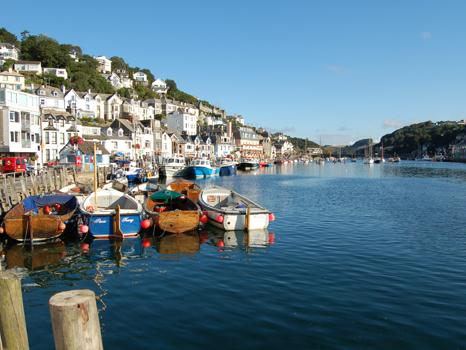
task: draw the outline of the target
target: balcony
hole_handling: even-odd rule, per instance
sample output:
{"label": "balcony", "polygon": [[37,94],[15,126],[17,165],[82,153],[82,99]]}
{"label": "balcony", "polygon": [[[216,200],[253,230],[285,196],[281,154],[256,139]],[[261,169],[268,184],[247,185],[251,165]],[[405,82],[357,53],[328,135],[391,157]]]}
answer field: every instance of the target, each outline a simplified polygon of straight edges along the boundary
{"label": "balcony", "polygon": [[21,120],[21,127],[22,131],[30,131],[31,127],[31,123],[30,120]]}
{"label": "balcony", "polygon": [[30,148],[31,146],[31,141],[22,141],[21,144],[22,148]]}

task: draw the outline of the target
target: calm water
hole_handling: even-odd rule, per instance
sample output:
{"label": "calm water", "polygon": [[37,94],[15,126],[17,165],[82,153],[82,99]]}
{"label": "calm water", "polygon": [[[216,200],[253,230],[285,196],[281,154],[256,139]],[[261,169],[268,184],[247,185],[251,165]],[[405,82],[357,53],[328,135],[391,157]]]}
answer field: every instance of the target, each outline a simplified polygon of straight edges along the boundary
{"label": "calm water", "polygon": [[[267,244],[268,233],[249,236],[240,234],[222,237],[222,233],[206,231],[196,235],[151,240],[151,247],[143,248],[140,239],[126,240],[120,248],[108,242],[93,242],[89,254],[82,254],[78,244],[60,245],[34,250],[34,255],[24,256],[18,246],[6,252],[10,266],[34,266],[35,270],[16,268],[23,276],[24,298],[31,349],[52,349],[53,342],[47,301],[53,293],[69,289],[90,288],[98,295],[104,344],[107,349],[376,349],[464,349],[466,343],[466,165],[406,163],[367,166],[361,164],[289,165],[262,170],[256,175],[251,174],[200,181],[203,185],[213,183],[231,187],[258,201],[276,214],[277,220],[268,229],[275,234],[275,244]],[[225,239],[225,248],[215,246],[219,239]]]}

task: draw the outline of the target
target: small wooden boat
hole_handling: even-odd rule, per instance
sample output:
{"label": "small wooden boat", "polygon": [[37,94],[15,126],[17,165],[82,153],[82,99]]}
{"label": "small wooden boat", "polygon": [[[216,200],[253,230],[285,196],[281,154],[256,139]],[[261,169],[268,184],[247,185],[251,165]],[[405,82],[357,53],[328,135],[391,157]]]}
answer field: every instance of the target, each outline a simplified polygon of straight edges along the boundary
{"label": "small wooden boat", "polygon": [[180,193],[186,196],[195,203],[197,203],[199,199],[199,196],[202,190],[197,184],[191,181],[180,179],[178,179],[168,184],[167,189],[168,190]]}
{"label": "small wooden boat", "polygon": [[112,237],[123,238],[135,236],[139,233],[141,223],[142,205],[136,199],[125,193],[111,189],[103,189],[92,193],[81,203],[80,210],[83,215],[84,224],[88,226],[89,233],[95,238],[99,239]]}
{"label": "small wooden boat", "polygon": [[17,241],[41,242],[57,238],[64,232],[66,225],[73,217],[78,206],[78,202],[75,196],[66,194],[54,194],[41,196],[36,195],[28,197],[11,209],[4,217],[4,229],[6,234],[11,238]]}
{"label": "small wooden boat", "polygon": [[152,218],[155,225],[156,225],[163,231],[171,233],[182,233],[194,230],[198,228],[200,223],[200,216],[201,214],[198,205],[194,202],[186,195],[174,191],[166,190],[154,193],[145,200],[144,207],[146,213]]}
{"label": "small wooden boat", "polygon": [[233,230],[258,230],[267,228],[270,221],[274,221],[274,215],[266,209],[249,199],[231,190],[220,187],[213,187],[208,189],[203,190],[199,199],[199,204],[204,211],[207,211],[207,215],[211,224],[226,231]]}

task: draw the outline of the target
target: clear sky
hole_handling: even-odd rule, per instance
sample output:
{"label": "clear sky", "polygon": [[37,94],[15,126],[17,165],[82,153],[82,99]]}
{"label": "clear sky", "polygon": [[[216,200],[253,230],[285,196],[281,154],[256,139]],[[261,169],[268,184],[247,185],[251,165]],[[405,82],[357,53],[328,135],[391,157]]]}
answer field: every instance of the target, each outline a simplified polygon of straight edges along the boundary
{"label": "clear sky", "polygon": [[130,65],[149,68],[158,77],[175,79],[180,89],[225,108],[229,114],[242,114],[248,123],[297,136],[305,137],[328,144],[346,143],[367,137],[378,138],[402,125],[425,120],[457,120],[466,118],[466,1],[393,0],[249,1],[194,0],[160,1],[127,1],[81,0],[76,2],[23,0],[2,2],[0,12],[0,25],[17,34],[26,29],[33,34],[43,33],[61,42],[79,45],[87,54],[123,57]]}

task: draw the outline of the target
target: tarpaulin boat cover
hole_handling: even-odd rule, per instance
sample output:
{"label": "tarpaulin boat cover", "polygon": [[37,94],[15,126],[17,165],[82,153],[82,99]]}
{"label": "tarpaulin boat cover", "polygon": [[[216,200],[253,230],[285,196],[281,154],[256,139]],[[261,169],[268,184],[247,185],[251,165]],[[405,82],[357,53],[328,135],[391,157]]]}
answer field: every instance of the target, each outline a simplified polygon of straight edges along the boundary
{"label": "tarpaulin boat cover", "polygon": [[[60,204],[62,205],[67,204],[71,209],[77,205],[77,198],[71,195],[61,194],[53,194],[55,195],[35,196],[31,196],[27,198],[23,201],[23,205],[26,212],[32,210],[37,213],[37,209],[46,205]],[[71,202],[68,204],[66,203]]]}
{"label": "tarpaulin boat cover", "polygon": [[167,204],[167,202],[180,197],[183,195],[180,193],[168,190],[166,190],[162,191],[156,192],[150,196],[150,199],[154,201],[165,201]]}

